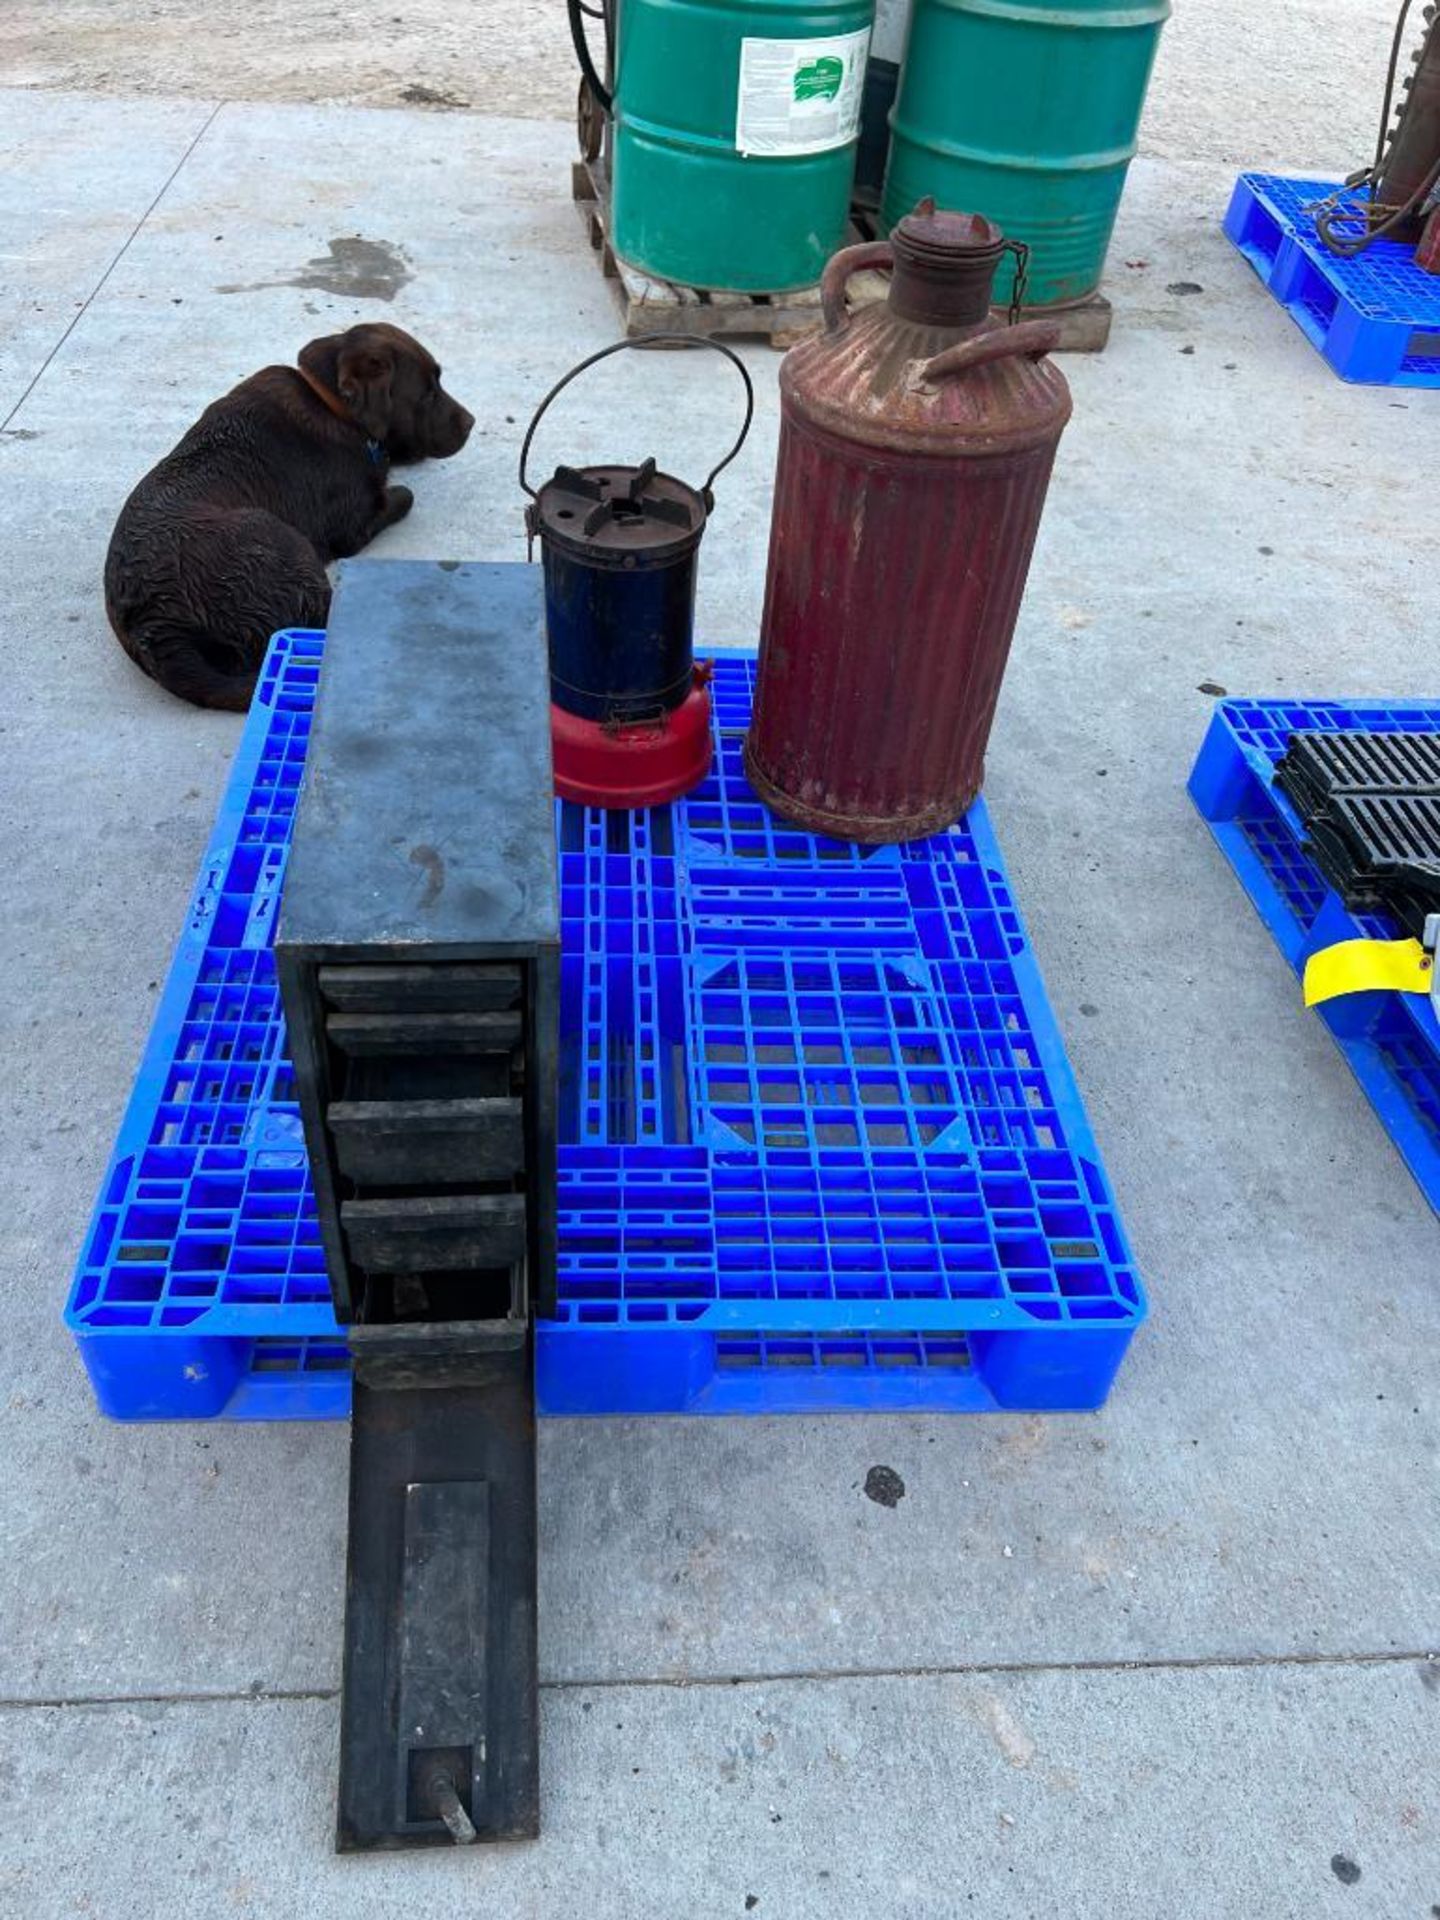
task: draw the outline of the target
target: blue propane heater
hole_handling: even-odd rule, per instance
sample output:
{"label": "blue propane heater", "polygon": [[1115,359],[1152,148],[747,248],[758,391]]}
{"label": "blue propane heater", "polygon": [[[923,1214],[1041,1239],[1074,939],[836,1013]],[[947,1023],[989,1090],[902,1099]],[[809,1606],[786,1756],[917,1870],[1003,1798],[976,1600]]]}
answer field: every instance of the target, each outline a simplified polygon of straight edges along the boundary
{"label": "blue propane heater", "polygon": [[[651,334],[614,344],[581,361],[546,394],[529,424],[521,450],[519,480],[530,501],[524,513],[531,554],[540,540],[549,663],[555,789],[562,798],[610,809],[636,809],[669,802],[694,788],[708,774],[712,755],[708,666],[695,663],[693,637],[698,550],[713,506],[713,482],[741,451],[753,417],[753,386],[740,358],[719,342]],[[733,363],[745,387],[745,413],[738,439],[698,489],[644,460],[640,465],[560,466],[538,490],[528,482],[528,457],[535,431],[552,402],[578,375],[619,351],[655,345],[711,348]]]}

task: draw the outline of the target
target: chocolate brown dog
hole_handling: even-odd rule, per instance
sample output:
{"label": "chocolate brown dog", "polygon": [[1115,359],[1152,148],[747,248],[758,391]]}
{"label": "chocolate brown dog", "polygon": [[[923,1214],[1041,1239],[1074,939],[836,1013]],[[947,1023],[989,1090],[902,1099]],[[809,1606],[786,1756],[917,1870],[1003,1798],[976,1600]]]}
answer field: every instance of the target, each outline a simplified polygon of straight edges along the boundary
{"label": "chocolate brown dog", "polygon": [[467,441],[474,417],[442,388],[439,364],[415,339],[394,326],[376,323],[308,343],[296,368],[266,367],[210,406],[173,451],[137,485],[120,513],[109,547],[104,578],[107,618],[136,664],[168,691],[201,706],[243,711],[248,707],[268,640],[277,628],[325,625],[330,595],[325,563],[355,553],[409,512],[414,500],[408,487],[388,485],[389,465],[455,455]]}

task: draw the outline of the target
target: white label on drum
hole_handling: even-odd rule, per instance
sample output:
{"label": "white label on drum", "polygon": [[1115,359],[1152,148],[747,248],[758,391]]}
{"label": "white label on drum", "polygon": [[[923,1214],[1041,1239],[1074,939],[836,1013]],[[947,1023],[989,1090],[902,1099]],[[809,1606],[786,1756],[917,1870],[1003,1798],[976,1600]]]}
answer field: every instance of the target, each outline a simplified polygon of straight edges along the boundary
{"label": "white label on drum", "polygon": [[841,147],[857,138],[870,30],[838,37],[800,40],[748,38],[742,39],[735,145],[745,155],[804,155]]}

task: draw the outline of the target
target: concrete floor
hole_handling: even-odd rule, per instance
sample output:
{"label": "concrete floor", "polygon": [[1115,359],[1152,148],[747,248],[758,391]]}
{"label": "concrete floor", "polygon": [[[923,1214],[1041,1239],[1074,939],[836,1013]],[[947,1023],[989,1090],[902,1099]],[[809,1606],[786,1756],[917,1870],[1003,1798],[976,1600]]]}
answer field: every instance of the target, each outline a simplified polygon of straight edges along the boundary
{"label": "concrete floor", "polygon": [[[1434,544],[1396,533],[1433,454],[1436,398],[1338,384],[1217,232],[1234,168],[1149,157],[1136,166],[1112,257],[1117,330],[1105,356],[1065,363],[1076,391],[994,740],[988,790],[1022,904],[1150,1290],[1154,1315],[1098,1417],[548,1423],[541,1442],[545,1836],[537,1846],[463,1856],[338,1862],[330,1855],[347,1440],[340,1427],[116,1429],[97,1418],[58,1315],[238,728],[168,700],[132,670],[104,629],[97,580],[111,520],[129,485],[227,383],[357,315],[398,318],[432,344],[481,424],[462,458],[416,477],[417,511],[376,551],[517,559],[524,551],[514,469],[520,423],[552,377],[615,333],[615,313],[565,196],[570,134],[546,121],[13,92],[0,97],[0,469],[5,479],[0,804],[6,870],[0,1385],[0,1916],[387,1915],[425,1905],[539,1916],[939,1916],[1426,1920],[1440,1912],[1440,1417],[1434,1220],[1182,793],[1211,704],[1201,681],[1249,692],[1433,693]],[[698,473],[729,424],[730,390],[702,356],[617,364],[573,392],[538,459],[660,456]],[[746,642],[758,617],[775,425],[774,358],[757,348],[758,432],[722,487],[702,569],[702,639]],[[388,305],[314,284],[333,239],[355,235],[402,250],[411,279]],[[875,1463],[907,1482],[894,1511],[860,1491]]]}

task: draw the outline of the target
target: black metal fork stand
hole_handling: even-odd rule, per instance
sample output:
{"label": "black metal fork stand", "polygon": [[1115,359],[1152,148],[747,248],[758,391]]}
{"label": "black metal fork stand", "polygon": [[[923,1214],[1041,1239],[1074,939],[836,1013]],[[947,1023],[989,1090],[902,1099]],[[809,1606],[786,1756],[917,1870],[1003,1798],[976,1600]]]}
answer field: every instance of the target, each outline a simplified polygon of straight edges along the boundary
{"label": "black metal fork stand", "polygon": [[546,659],[538,569],[361,561],[342,568],[334,599],[275,949],[335,1311],[353,1350],[354,1376],[338,1843],[342,1851],[526,1837],[539,1831],[533,1315],[552,1308],[555,1282],[555,1113],[559,940]]}

